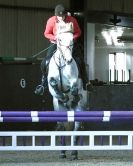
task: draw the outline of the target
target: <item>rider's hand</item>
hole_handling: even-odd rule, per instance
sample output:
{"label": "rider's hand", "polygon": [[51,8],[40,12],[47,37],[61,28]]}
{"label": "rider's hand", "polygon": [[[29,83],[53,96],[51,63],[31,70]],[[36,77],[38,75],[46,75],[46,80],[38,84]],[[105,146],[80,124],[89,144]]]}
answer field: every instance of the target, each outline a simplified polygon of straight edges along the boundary
{"label": "rider's hand", "polygon": [[57,39],[57,35],[55,35],[54,40],[55,42]]}
{"label": "rider's hand", "polygon": [[57,34],[54,38],[54,42],[57,43],[58,37],[57,39]]}

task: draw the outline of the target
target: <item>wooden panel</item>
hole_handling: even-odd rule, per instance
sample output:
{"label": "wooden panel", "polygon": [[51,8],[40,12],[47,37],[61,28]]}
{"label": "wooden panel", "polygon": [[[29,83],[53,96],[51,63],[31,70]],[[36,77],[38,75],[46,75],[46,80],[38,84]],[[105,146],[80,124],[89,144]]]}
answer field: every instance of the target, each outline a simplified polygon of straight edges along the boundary
{"label": "wooden panel", "polygon": [[[22,12],[21,9],[18,13],[18,39],[17,37],[18,45],[18,51],[17,56],[24,57],[29,57],[44,49],[48,46],[48,41],[44,36],[43,34],[45,25],[47,20],[52,13],[44,13],[42,10],[41,12],[37,11],[33,11],[27,10],[24,12]],[[41,54],[44,56],[45,54],[46,53]]]}
{"label": "wooden panel", "polygon": [[11,9],[7,10],[3,9],[0,9],[0,38],[1,36],[0,45],[0,56],[12,56],[16,55],[16,50],[17,52],[16,47],[17,43],[16,39],[17,35],[17,15],[16,11],[15,11]]}
{"label": "wooden panel", "polygon": [[70,4],[69,6],[69,1],[71,0],[47,0],[49,1],[45,0],[1,0],[0,3],[0,5],[5,5],[14,6],[18,6],[33,7],[37,7],[41,8],[45,7],[49,8],[53,8],[58,4],[62,3],[67,7],[65,8],[69,8]]}

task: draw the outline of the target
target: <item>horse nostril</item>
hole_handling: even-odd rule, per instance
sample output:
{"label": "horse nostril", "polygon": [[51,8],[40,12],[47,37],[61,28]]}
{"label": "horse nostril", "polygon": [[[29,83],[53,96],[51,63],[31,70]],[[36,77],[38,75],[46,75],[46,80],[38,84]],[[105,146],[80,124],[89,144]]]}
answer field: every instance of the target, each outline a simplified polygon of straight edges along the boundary
{"label": "horse nostril", "polygon": [[68,62],[67,60],[67,64],[69,64],[73,61],[72,60],[71,58]]}
{"label": "horse nostril", "polygon": [[72,58],[70,61],[71,64],[72,60]]}

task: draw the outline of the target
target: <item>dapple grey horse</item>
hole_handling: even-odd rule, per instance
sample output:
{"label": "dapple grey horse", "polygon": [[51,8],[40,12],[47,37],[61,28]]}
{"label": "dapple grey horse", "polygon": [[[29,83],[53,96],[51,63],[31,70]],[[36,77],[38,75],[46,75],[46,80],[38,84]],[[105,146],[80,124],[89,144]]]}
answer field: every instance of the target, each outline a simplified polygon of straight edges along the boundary
{"label": "dapple grey horse", "polygon": [[[49,90],[51,94],[53,97],[53,101],[54,111],[83,111],[84,109],[84,105],[83,86],[82,81],[79,77],[79,73],[77,65],[75,61],[72,56],[73,42],[73,33],[70,31],[65,31],[67,32],[62,32],[58,34],[57,41],[57,49],[53,56],[52,57],[49,64],[48,75],[48,84]],[[71,128],[72,129],[68,128],[67,124],[69,124],[69,122],[57,122],[57,130],[68,130],[79,131],[81,127],[81,123],[76,121],[76,122],[71,123]],[[73,160],[78,158],[78,153],[75,149],[71,154]],[[60,157],[63,158],[67,157],[66,156],[65,151],[61,151]],[[74,141],[74,145],[78,145],[78,137],[75,136]],[[62,144],[65,144],[65,141],[63,139]]]}

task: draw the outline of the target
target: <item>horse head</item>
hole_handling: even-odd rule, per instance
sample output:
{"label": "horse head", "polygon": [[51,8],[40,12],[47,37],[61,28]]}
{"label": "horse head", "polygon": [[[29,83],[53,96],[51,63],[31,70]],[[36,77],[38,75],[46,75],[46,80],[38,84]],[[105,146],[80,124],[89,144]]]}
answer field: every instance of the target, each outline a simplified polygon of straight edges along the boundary
{"label": "horse head", "polygon": [[71,32],[64,32],[59,34],[58,33],[57,42],[57,51],[58,49],[61,55],[62,55],[64,59],[66,64],[70,64],[72,61],[72,56],[73,42],[73,33]]}

